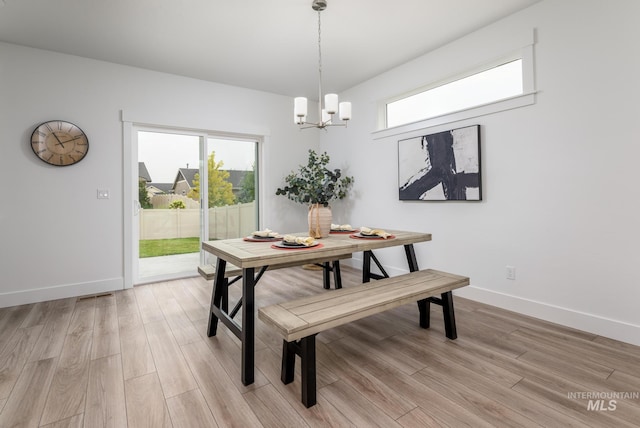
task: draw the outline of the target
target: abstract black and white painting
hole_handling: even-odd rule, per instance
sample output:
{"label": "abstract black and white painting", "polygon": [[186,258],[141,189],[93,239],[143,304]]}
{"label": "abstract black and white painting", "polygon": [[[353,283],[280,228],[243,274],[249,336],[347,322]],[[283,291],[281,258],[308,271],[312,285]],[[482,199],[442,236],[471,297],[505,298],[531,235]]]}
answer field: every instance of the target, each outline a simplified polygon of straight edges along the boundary
{"label": "abstract black and white painting", "polygon": [[482,201],[481,182],[480,141],[480,125],[475,125],[398,141],[399,177],[399,200],[408,200],[439,201],[456,200]]}

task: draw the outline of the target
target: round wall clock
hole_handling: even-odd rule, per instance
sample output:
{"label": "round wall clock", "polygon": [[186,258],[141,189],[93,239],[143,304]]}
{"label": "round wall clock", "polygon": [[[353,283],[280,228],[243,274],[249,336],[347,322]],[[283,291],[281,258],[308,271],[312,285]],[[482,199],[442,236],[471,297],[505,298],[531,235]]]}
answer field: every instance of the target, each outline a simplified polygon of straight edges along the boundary
{"label": "round wall clock", "polygon": [[86,134],[77,126],[72,123],[61,120],[51,120],[43,123],[37,126],[33,132],[31,138],[31,147],[35,154],[43,161],[51,165],[58,166],[68,166],[80,162],[86,155],[89,148],[89,143]]}

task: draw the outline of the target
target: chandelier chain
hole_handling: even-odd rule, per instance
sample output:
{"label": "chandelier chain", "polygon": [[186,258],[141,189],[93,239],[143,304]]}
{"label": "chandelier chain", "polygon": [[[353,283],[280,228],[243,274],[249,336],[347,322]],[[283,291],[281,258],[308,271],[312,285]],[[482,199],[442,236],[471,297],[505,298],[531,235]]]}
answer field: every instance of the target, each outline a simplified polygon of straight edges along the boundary
{"label": "chandelier chain", "polygon": [[319,107],[319,114],[321,114],[322,108],[322,61],[321,38],[321,10],[318,10],[318,72],[319,78],[318,91],[319,103],[318,101]]}

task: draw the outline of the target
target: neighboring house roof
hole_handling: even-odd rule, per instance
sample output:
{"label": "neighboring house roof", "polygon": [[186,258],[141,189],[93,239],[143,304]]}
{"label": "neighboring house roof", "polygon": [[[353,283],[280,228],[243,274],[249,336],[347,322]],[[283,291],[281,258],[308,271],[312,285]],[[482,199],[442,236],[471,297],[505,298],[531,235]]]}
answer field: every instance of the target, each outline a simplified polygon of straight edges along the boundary
{"label": "neighboring house roof", "polygon": [[194,177],[200,171],[196,168],[179,168],[176,177],[173,184],[173,188],[175,188],[176,184],[181,181],[186,181],[189,187],[192,188],[194,184]]}
{"label": "neighboring house roof", "polygon": [[155,189],[159,192],[153,192],[156,193],[161,193],[168,194],[172,193],[173,187],[173,183],[147,183],[147,188],[148,190]]}
{"label": "neighboring house roof", "polygon": [[[172,186],[172,190],[174,190],[178,182],[185,181],[188,185],[190,189],[194,187],[194,181],[195,175],[199,173],[199,170],[196,168],[179,168],[176,177]],[[229,177],[228,181],[232,183],[232,188],[235,189],[240,188],[243,180],[248,171],[240,170],[224,170],[229,173]]]}
{"label": "neighboring house roof", "polygon": [[152,180],[144,162],[140,162],[138,163],[139,173],[139,179],[142,179],[148,183],[152,181]]}

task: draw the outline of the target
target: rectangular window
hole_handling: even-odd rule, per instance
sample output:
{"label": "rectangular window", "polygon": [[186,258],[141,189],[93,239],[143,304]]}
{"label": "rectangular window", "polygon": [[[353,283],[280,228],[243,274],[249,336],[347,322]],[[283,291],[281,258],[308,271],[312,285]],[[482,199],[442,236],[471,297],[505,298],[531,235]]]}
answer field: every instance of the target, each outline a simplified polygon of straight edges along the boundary
{"label": "rectangular window", "polygon": [[386,104],[386,127],[389,128],[444,115],[484,105],[524,94],[523,71],[523,59],[517,59],[482,71],[391,102]]}

